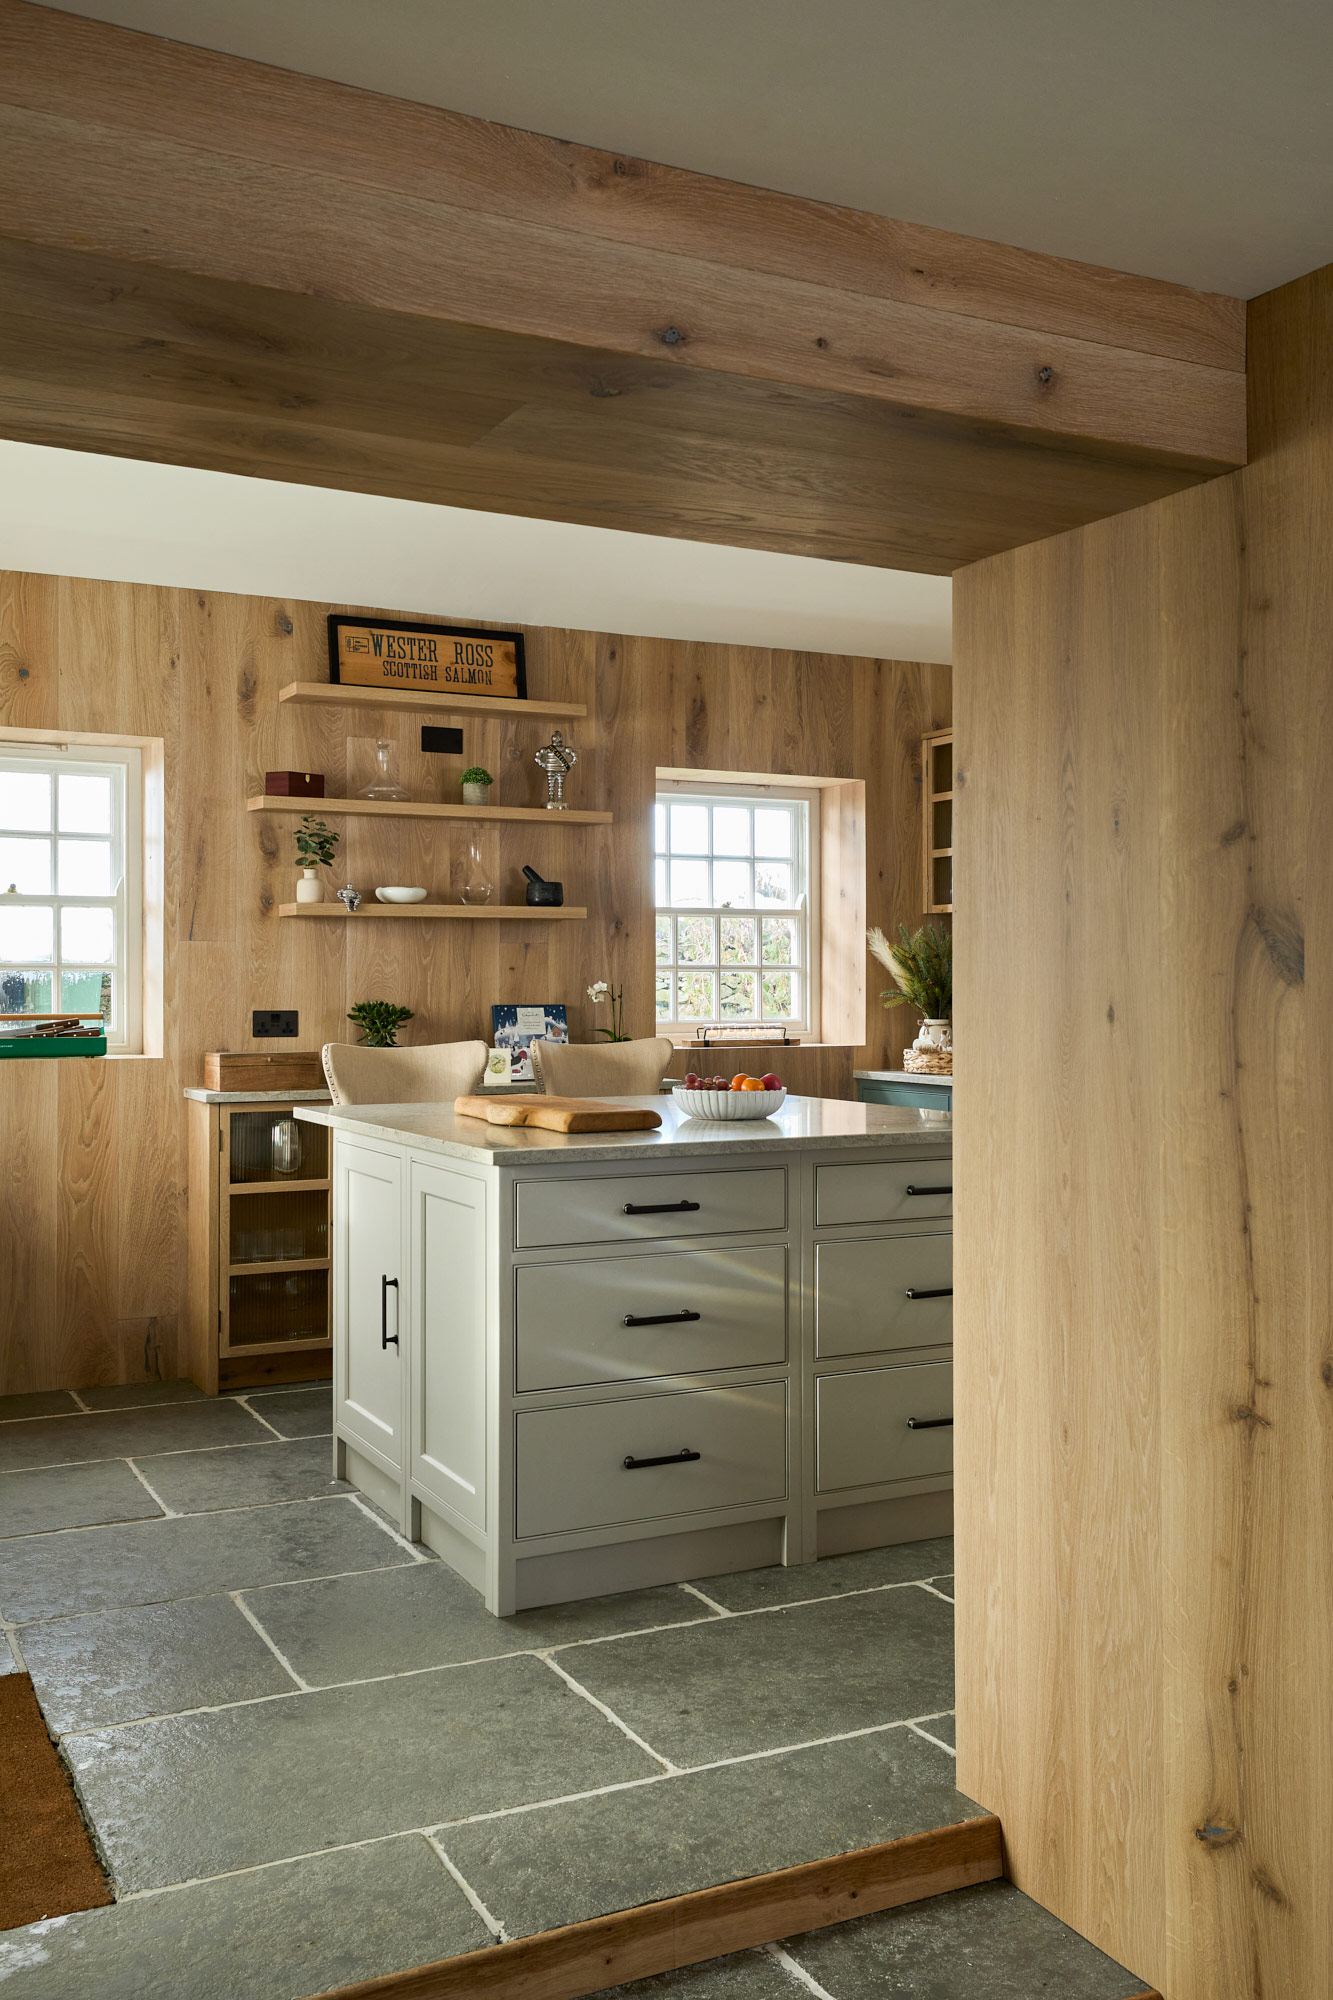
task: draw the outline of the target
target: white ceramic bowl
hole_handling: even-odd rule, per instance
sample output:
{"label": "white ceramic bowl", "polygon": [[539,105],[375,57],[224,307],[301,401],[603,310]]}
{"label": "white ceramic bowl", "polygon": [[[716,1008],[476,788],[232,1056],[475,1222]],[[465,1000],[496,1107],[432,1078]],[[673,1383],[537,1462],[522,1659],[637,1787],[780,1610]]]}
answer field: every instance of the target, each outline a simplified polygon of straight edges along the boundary
{"label": "white ceramic bowl", "polygon": [[766,1091],[738,1091],[707,1089],[688,1089],[678,1082],[673,1089],[674,1102],[687,1117],[707,1121],[749,1121],[768,1117],[780,1109],[787,1096],[785,1088]]}
{"label": "white ceramic bowl", "polygon": [[375,898],[381,902],[392,904],[412,904],[425,901],[428,891],[422,887],[389,886],[375,888]]}

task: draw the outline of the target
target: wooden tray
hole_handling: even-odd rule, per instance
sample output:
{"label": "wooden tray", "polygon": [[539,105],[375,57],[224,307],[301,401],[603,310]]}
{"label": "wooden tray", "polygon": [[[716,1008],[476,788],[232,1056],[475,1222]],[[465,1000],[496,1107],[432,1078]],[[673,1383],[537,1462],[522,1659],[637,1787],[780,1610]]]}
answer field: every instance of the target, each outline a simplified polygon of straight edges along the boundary
{"label": "wooden tray", "polygon": [[454,1101],[456,1115],[480,1119],[495,1125],[530,1126],[561,1132],[586,1132],[652,1130],[663,1123],[657,1111],[601,1100],[535,1094],[494,1099],[481,1096],[461,1096]]}

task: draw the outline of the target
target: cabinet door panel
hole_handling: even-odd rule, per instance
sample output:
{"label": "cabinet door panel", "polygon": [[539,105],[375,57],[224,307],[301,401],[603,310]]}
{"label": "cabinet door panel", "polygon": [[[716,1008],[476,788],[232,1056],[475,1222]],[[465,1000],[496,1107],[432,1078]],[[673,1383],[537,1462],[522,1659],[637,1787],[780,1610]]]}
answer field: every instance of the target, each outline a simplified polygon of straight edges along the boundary
{"label": "cabinet door panel", "polygon": [[898,1348],[949,1343],[952,1337],[952,1235],[940,1234],[819,1242],[815,1254],[816,1354],[822,1358]]}
{"label": "cabinet door panel", "polygon": [[847,1165],[817,1165],[816,1170],[815,1226],[881,1222],[918,1222],[952,1215],[952,1160],[928,1159],[924,1160]]}
{"label": "cabinet door panel", "polygon": [[[822,1376],[816,1385],[817,1491],[825,1493],[952,1471],[952,1367],[946,1362]],[[909,1418],[931,1427],[913,1428]]]}
{"label": "cabinet door panel", "polygon": [[516,1247],[525,1248],[698,1236],[710,1234],[782,1229],[786,1223],[786,1173],[781,1166],[750,1170],[707,1169],[656,1176],[619,1175],[603,1179],[564,1177],[518,1182],[516,1194]]}
{"label": "cabinet door panel", "polygon": [[338,1368],[338,1420],[341,1428],[373,1447],[396,1466],[402,1463],[402,1376],[399,1347],[395,1342],[407,1322],[402,1299],[402,1170],[399,1156],[349,1144],[336,1147],[335,1205]]}
{"label": "cabinet door panel", "polygon": [[487,1313],[485,1185],[454,1171],[418,1166],[412,1168],[412,1264],[416,1310],[413,1345],[415,1378],[412,1478],[477,1527],[486,1525],[486,1461],[485,1428]]}

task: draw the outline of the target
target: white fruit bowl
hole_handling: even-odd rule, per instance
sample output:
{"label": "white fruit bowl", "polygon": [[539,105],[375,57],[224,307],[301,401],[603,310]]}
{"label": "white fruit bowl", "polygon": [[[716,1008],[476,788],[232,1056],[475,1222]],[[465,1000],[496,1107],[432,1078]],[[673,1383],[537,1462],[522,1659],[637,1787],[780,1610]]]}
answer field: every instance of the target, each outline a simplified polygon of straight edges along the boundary
{"label": "white fruit bowl", "polygon": [[423,887],[388,886],[375,888],[376,899],[383,903],[396,904],[413,904],[425,901],[428,891]]}
{"label": "white fruit bowl", "polygon": [[686,1117],[707,1121],[750,1121],[769,1117],[780,1109],[787,1096],[786,1088],[764,1091],[737,1091],[710,1089],[687,1089],[684,1085],[676,1084],[673,1089],[674,1101]]}

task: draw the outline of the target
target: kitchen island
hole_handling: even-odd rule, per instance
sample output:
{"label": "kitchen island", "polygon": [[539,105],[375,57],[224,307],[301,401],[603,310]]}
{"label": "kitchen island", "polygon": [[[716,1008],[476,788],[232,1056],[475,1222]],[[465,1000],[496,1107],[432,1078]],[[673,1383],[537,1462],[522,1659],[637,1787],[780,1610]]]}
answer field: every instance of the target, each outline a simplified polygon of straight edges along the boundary
{"label": "kitchen island", "polygon": [[564,1134],[457,1117],[451,1105],[305,1106],[296,1115],[333,1130],[335,1468],[475,1585],[492,1613],[945,1533],[951,1520],[951,1119],[937,1112],[791,1097],[774,1117],[745,1124],[687,1120],[670,1098],[625,1099],[661,1113],[655,1132]]}

